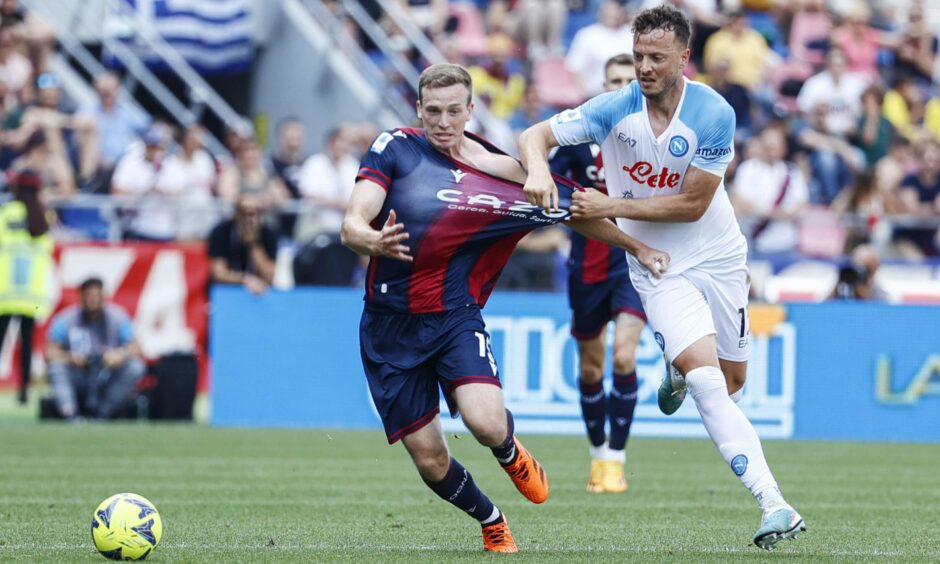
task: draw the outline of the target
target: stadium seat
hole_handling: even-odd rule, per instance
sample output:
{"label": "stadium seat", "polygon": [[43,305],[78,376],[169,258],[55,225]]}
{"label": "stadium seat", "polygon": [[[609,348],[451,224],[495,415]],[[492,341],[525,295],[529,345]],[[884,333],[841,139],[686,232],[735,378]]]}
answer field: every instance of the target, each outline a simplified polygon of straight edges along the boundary
{"label": "stadium seat", "polygon": [[450,16],[457,18],[456,38],[458,47],[463,54],[472,57],[477,57],[486,55],[488,51],[488,42],[483,17],[476,5],[465,3],[451,3],[449,6]]}
{"label": "stadium seat", "polygon": [[585,99],[585,95],[575,74],[566,68],[564,59],[560,57],[545,57],[535,63],[532,74],[533,82],[539,97],[545,104],[556,107],[572,107],[578,105]]}

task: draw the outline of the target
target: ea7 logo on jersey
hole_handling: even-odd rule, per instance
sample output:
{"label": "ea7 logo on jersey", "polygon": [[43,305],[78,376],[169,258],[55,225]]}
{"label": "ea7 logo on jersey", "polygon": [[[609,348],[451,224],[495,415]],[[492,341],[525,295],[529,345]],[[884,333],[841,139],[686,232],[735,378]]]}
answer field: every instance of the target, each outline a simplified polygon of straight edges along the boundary
{"label": "ea7 logo on jersey", "polygon": [[644,184],[654,189],[660,189],[673,188],[678,186],[681,176],[679,172],[670,172],[669,168],[665,167],[660,171],[654,173],[652,164],[645,161],[638,161],[632,167],[622,166],[623,170],[629,174],[632,180],[640,184]]}
{"label": "ea7 logo on jersey", "polygon": [[449,203],[448,209],[476,212],[492,213],[522,218],[527,218],[535,221],[544,222],[543,218],[556,219],[567,217],[570,211],[565,210],[559,210],[551,212],[547,212],[538,206],[522,201],[507,202],[492,194],[482,194],[466,195],[463,191],[455,189],[440,189],[435,196],[440,200]]}
{"label": "ea7 logo on jersey", "polygon": [[633,138],[628,136],[624,133],[620,132],[617,136],[618,139],[626,144],[631,148],[634,148],[638,142]]}
{"label": "ea7 logo on jersey", "polygon": [[580,108],[575,108],[566,110],[556,115],[555,119],[557,124],[562,124],[578,120],[580,120],[582,116]]}

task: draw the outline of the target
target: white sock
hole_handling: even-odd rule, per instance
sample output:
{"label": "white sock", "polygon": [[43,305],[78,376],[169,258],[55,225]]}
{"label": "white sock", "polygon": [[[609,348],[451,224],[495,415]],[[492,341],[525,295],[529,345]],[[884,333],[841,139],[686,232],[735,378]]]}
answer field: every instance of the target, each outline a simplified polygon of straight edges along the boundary
{"label": "white sock", "polygon": [[497,507],[494,505],[492,513],[485,519],[480,521],[481,524],[485,526],[498,520],[501,514]]}
{"label": "white sock", "polygon": [[769,494],[770,488],[774,488],[779,496],[776,482],[766,462],[758,436],[752,425],[728,395],[724,376],[718,367],[705,366],[690,371],[686,376],[686,381],[709,435],[732,470],[756,498],[761,493],[761,505],[775,501]]}
{"label": "white sock", "polygon": [[736,404],[739,403],[743,393],[743,388],[742,388],[732,394],[729,395],[730,399]]}

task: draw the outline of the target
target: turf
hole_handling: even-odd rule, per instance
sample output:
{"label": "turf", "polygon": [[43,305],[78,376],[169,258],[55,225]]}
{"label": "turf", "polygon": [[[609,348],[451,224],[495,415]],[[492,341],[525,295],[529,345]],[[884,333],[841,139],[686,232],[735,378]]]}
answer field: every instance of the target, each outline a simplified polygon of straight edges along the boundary
{"label": "turf", "polygon": [[[215,429],[203,426],[69,425],[0,422],[0,561],[103,561],[92,546],[88,527],[95,505],[112,493],[131,490],[155,502],[165,522],[165,538],[150,560],[164,562],[481,561],[508,557],[482,554],[478,525],[430,493],[417,477],[401,447],[387,447],[380,432]],[[489,454],[466,435],[450,436],[451,448],[508,517],[521,551],[512,561],[653,562],[757,561],[850,562],[881,560],[912,562],[940,560],[940,446],[826,443],[768,442],[765,449],[787,496],[807,520],[810,532],[768,554],[749,544],[760,517],[752,501],[707,441],[632,439],[629,448],[629,493],[617,496],[586,494],[586,442],[579,437],[524,436],[526,445],[542,460],[551,478],[552,498],[541,507],[527,503],[515,490]]]}

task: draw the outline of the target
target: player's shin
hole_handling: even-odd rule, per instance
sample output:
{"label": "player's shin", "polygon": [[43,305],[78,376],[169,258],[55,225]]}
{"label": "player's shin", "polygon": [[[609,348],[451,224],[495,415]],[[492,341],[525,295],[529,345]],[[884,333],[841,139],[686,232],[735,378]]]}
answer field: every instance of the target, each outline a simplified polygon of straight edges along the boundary
{"label": "player's shin", "polygon": [[764,456],[759,438],[753,426],[740,409],[728,395],[724,376],[718,367],[706,366],[689,371],[685,378],[709,435],[734,473],[756,498],[762,509],[766,511],[778,506],[786,506]]}
{"label": "player's shin", "polygon": [[608,445],[612,451],[624,451],[627,442],[637,400],[637,379],[635,371],[626,374],[614,374],[614,381],[609,395],[608,406],[610,425],[610,437]]}
{"label": "player's shin", "polygon": [[505,440],[499,445],[495,447],[491,447],[491,450],[501,465],[509,465],[516,461],[517,453],[514,438],[514,423],[512,413],[506,408],[507,426],[507,434]]}
{"label": "player's shin", "polygon": [[601,447],[606,442],[605,424],[607,409],[607,399],[604,392],[601,380],[590,384],[579,378],[580,401],[581,409],[589,440],[593,447]]}
{"label": "player's shin", "polygon": [[462,510],[485,526],[502,520],[502,514],[482,491],[476,485],[471,474],[455,459],[451,457],[449,468],[443,479],[437,482],[425,481],[429,488],[435,492],[441,498]]}

